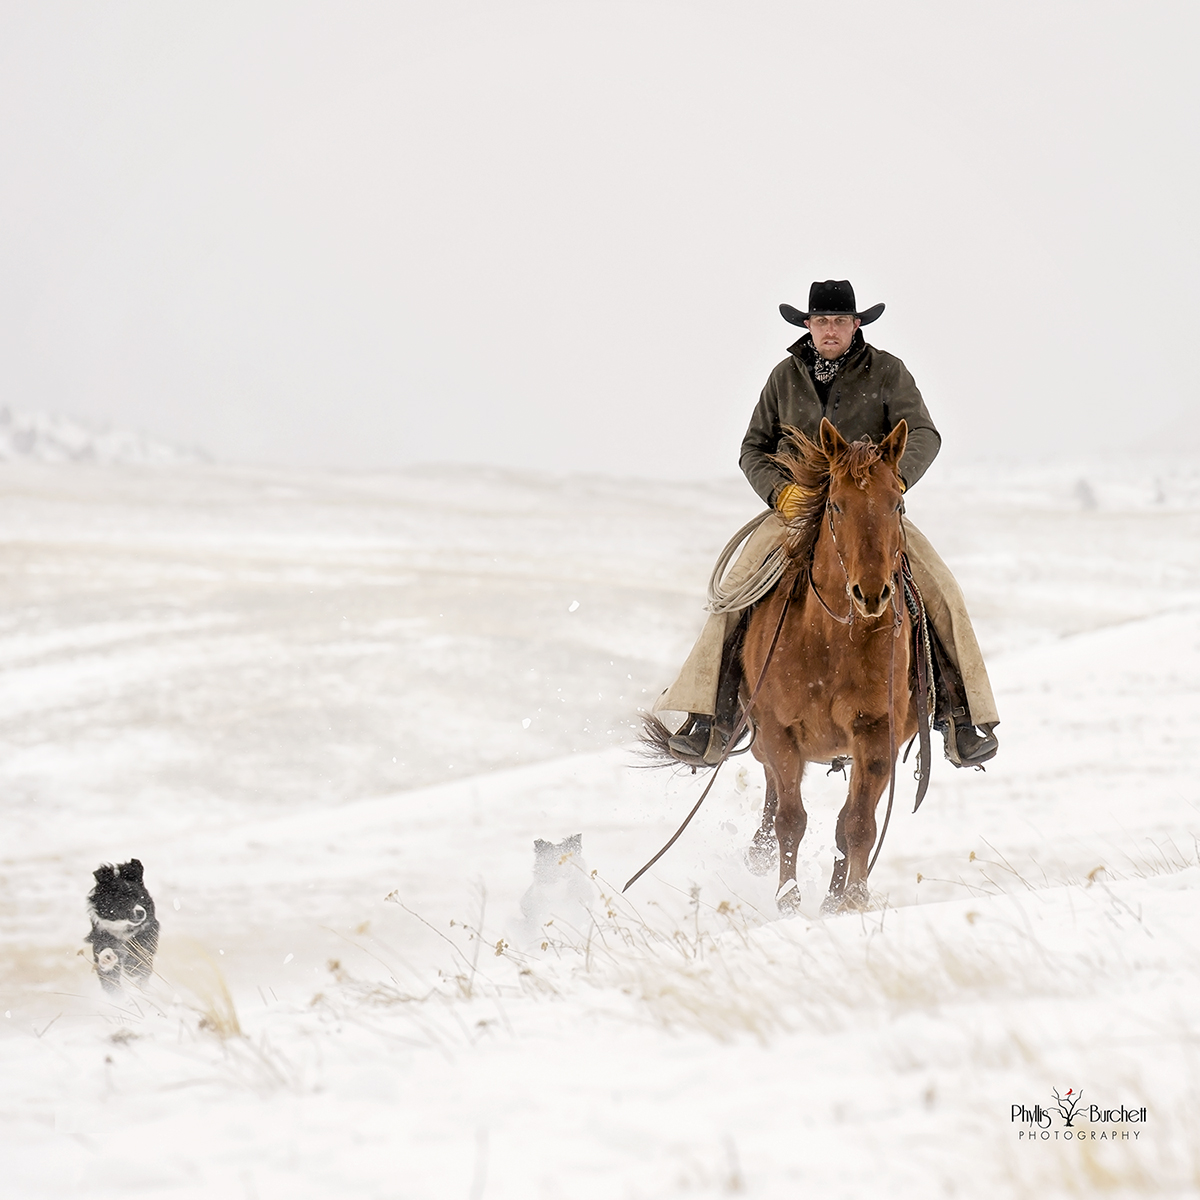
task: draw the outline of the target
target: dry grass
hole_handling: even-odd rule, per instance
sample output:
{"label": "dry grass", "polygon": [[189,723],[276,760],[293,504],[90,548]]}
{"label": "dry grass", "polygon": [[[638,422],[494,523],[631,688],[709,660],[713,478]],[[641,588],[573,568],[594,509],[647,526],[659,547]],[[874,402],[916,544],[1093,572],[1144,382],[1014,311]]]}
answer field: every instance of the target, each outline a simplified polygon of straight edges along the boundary
{"label": "dry grass", "polygon": [[[244,1029],[229,985],[219,961],[198,943],[184,938],[173,938],[163,943],[152,979],[138,991],[129,992],[131,1003],[124,1016],[128,1019],[141,1008],[140,999],[151,1004],[160,1020],[178,1018],[177,1037],[185,1044],[219,1046],[219,1057],[212,1064],[219,1071],[215,1079],[265,1095],[281,1089],[301,1093],[306,1087],[301,1068],[273,1045],[265,1033],[251,1038]],[[111,1038],[127,1042],[138,1035],[126,1025]]]}
{"label": "dry grass", "polygon": [[[774,1033],[802,1028],[833,1032],[858,1025],[866,1014],[885,1021],[913,1011],[935,1014],[983,1002],[1007,1004],[1078,997],[1125,986],[1135,973],[1119,943],[1102,938],[1047,950],[1030,916],[1039,898],[1064,897],[1063,885],[1047,889],[1025,878],[1004,856],[988,846],[989,858],[970,856],[985,871],[1006,873],[1005,887],[965,908],[882,910],[824,920],[781,922],[732,897],[709,903],[698,888],[680,894],[674,909],[654,903],[638,906],[592,871],[598,899],[584,928],[549,921],[540,951],[523,953],[486,928],[486,897],[481,890],[477,917],[434,930],[446,944],[451,960],[425,988],[404,990],[396,982],[367,984],[341,975],[341,994],[363,1007],[417,1009],[446,1002],[577,996],[580,986],[637,1003],[635,1009],[660,1026],[701,1031],[723,1042],[745,1035],[766,1042]],[[1105,922],[1119,920],[1147,935],[1139,908],[1123,902],[1109,868],[1098,865],[1065,888],[1093,907],[1102,896]],[[1138,872],[1181,871],[1195,864],[1174,845],[1157,847]],[[405,908],[413,919],[433,928],[420,914]],[[948,917],[962,921],[960,932]]]}
{"label": "dry grass", "polygon": [[[971,1179],[945,1180],[950,1193],[962,1195],[1104,1197],[1193,1194],[1200,1185],[1199,1104],[1172,1102],[1170,1086],[1154,1089],[1152,1138],[1135,1143],[1018,1146],[1005,1107],[1025,1089],[1069,1077],[1102,1084],[1109,1099],[1127,1102],[1148,1092],[1135,1069],[1143,1054],[1176,1055],[1195,1041],[1190,1016],[1169,1022],[1161,1009],[1156,1028],[1137,1025],[1138,1042],[1115,1047],[1074,1015],[1080,1000],[1105,991],[1115,1013],[1147,989],[1126,955],[1147,936],[1139,912],[1114,906],[1123,896],[1102,871],[1083,876],[1068,896],[1054,888],[1060,910],[1088,920],[1103,936],[1062,939],[1052,952],[1042,944],[1043,928],[1029,922],[1039,902],[1033,886],[998,898],[903,912],[888,909],[818,921],[774,921],[734,898],[711,903],[695,888],[671,904],[633,904],[593,874],[598,900],[585,927],[572,928],[555,919],[545,925],[542,949],[524,954],[486,927],[486,896],[480,892],[476,918],[437,929],[448,953],[444,967],[420,986],[402,987],[400,966],[384,980],[359,980],[339,962],[329,963],[332,981],[309,1011],[369,1030],[394,1045],[433,1047],[449,1057],[509,1026],[509,1012],[530,1021],[530,1002],[568,1005],[568,1012],[702,1034],[724,1044],[747,1038],[769,1045],[786,1036],[831,1037],[830,1048],[871,1043],[872,1083],[945,1114],[945,1127],[979,1147],[971,1160],[949,1150],[972,1170]],[[735,1192],[744,1185],[736,1159],[688,1171],[689,1189]],[[984,1096],[987,1108],[961,1105],[966,1093]]]}
{"label": "dry grass", "polygon": [[199,943],[188,939],[174,938],[164,942],[151,982],[143,986],[142,992],[165,1011],[179,1004],[196,1016],[196,1028],[223,1041],[244,1036],[235,1002],[219,962]]}
{"label": "dry grass", "polygon": [[189,973],[190,977],[185,985],[195,998],[195,1006],[199,1014],[198,1028],[207,1031],[222,1040],[244,1037],[234,1001],[223,973],[218,965],[209,955],[200,951]]}
{"label": "dry grass", "polygon": [[[884,1019],[913,1010],[936,1011],[990,997],[1062,996],[1079,987],[1082,975],[1120,965],[1049,958],[1025,929],[967,911],[962,938],[938,934],[923,925],[893,934],[888,928],[889,910],[823,921],[767,922],[762,914],[737,899],[708,903],[697,888],[682,896],[675,912],[658,905],[637,906],[592,873],[599,901],[586,928],[573,928],[556,919],[545,926],[541,952],[523,953],[483,927],[484,901],[475,921],[452,921],[449,933],[437,932],[447,945],[451,960],[424,989],[405,989],[395,982],[363,982],[332,963],[339,1005],[406,1010],[418,1025],[417,1013],[452,1002],[500,1001],[519,996],[541,999],[577,995],[580,986],[636,1001],[637,1009],[659,1026],[702,1031],[723,1042],[748,1034],[765,1043],[774,1033],[800,1028],[831,1032],[853,1026],[868,1012]],[[421,915],[406,909],[412,918],[432,927]],[[333,995],[321,995],[320,1003],[335,1003]]]}

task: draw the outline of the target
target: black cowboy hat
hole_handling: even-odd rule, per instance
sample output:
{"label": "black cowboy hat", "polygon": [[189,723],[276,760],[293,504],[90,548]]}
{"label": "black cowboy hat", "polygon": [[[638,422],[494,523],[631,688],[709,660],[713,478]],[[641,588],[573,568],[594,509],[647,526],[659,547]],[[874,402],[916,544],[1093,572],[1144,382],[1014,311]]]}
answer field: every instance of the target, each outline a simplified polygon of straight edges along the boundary
{"label": "black cowboy hat", "polygon": [[813,282],[810,289],[808,311],[802,312],[787,304],[779,305],[781,315],[790,323],[800,326],[813,315],[849,314],[855,316],[863,326],[872,323],[884,312],[885,304],[879,303],[861,312],[857,312],[854,292],[849,280],[827,280],[823,282]]}

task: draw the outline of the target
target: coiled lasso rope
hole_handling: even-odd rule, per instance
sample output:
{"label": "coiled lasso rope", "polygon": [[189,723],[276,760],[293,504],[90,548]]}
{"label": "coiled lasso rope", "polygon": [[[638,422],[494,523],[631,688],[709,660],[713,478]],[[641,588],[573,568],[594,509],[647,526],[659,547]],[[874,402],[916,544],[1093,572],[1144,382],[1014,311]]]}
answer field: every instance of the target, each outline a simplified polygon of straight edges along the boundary
{"label": "coiled lasso rope", "polygon": [[755,571],[743,581],[728,588],[724,588],[722,577],[741,546],[774,512],[768,510],[755,517],[738,531],[723,550],[714,567],[708,586],[708,610],[715,614],[741,611],[761,599],[773,589],[783,575],[786,564],[786,556],[782,545],[775,548]]}

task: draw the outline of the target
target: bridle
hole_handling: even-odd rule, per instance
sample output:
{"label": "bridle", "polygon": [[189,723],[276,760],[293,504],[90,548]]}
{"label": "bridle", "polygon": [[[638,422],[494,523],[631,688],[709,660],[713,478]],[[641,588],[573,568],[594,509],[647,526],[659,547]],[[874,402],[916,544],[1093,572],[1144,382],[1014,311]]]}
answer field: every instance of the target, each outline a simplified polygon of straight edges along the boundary
{"label": "bridle", "polygon": [[836,621],[847,626],[852,626],[854,622],[855,607],[850,592],[849,576],[837,541],[833,521],[832,500],[828,499],[826,505],[826,511],[831,539],[847,584],[847,594],[850,601],[848,614],[843,617],[833,611],[821,596],[812,573],[812,561],[810,560],[807,569],[807,579],[810,588],[825,612]]}

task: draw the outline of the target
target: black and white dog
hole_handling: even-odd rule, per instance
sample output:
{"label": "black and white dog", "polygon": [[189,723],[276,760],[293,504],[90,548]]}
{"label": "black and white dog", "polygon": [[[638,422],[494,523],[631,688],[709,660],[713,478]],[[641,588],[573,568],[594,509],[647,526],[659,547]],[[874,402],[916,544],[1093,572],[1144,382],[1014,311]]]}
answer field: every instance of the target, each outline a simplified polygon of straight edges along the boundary
{"label": "black and white dog", "polygon": [[143,865],[137,858],[117,865],[103,864],[93,872],[96,883],[88,897],[88,911],[92,927],[85,939],[92,947],[95,966],[101,982],[107,991],[121,991],[123,976],[139,982],[149,976],[157,948],[160,928],[155,916],[154,902],[143,884]]}

